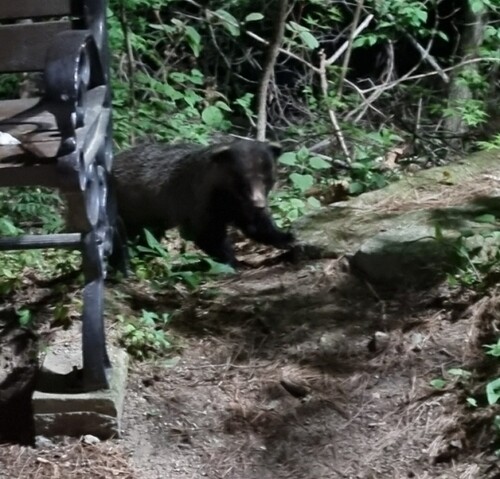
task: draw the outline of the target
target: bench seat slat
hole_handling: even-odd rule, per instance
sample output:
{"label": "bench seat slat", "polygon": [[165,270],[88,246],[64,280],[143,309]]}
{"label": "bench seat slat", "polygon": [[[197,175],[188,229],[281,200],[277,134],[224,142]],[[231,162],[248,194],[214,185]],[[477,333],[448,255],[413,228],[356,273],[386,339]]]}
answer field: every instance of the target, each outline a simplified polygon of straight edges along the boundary
{"label": "bench seat slat", "polygon": [[20,99],[0,101],[0,132],[8,133],[21,142],[22,146],[18,145],[0,145],[0,163],[16,163],[26,158],[27,151],[40,158],[54,158],[59,148],[61,139],[54,115],[47,110],[47,105],[37,99]]}
{"label": "bench seat slat", "polygon": [[54,158],[54,162],[60,145],[60,140],[48,140],[44,141],[34,142],[23,145],[0,145],[0,172],[2,168],[16,166],[23,166],[30,163],[36,162],[36,158],[43,160]]}
{"label": "bench seat slat", "polygon": [[[8,133],[20,141],[22,145],[0,145],[0,163],[18,163],[27,159],[27,153],[30,152],[41,159],[55,158],[60,145],[61,138],[54,115],[48,111],[47,105],[38,99],[21,99],[0,101],[0,132]],[[78,146],[83,149],[86,158],[93,158],[106,133],[105,128],[109,120],[110,114],[109,108],[103,108],[107,88],[99,86],[87,91],[84,107],[84,127],[77,130],[76,135]]]}
{"label": "bench seat slat", "polygon": [[8,100],[0,101],[0,131],[10,134],[21,141],[22,137],[25,141],[29,141],[29,135],[45,132],[57,133],[59,131],[56,124],[56,120],[53,114],[48,111],[46,104],[37,99],[21,99],[17,100]]}

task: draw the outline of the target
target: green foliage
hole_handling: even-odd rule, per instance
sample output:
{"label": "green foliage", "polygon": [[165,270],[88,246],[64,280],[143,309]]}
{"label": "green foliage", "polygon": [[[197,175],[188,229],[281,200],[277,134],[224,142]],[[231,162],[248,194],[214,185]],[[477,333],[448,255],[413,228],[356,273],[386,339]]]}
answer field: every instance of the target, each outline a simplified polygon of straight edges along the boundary
{"label": "green foliage", "polygon": [[[490,277],[495,277],[496,274],[500,273],[499,263],[500,257],[500,231],[493,230],[479,233],[459,236],[454,245],[456,254],[455,267],[456,271],[448,276],[449,283],[453,286],[460,285],[477,289],[481,289],[487,286]],[[496,224],[496,217],[491,214],[484,214],[475,218],[475,222],[482,222],[486,224]]]}
{"label": "green foliage", "polygon": [[288,177],[293,188],[303,194],[321,179],[320,173],[331,168],[331,163],[322,157],[313,155],[305,148],[302,148],[297,151],[284,153],[278,160],[280,164],[288,166],[290,172]]}
{"label": "green foliage", "polygon": [[443,378],[436,378],[430,381],[430,384],[434,389],[441,390],[445,388],[453,383],[467,383],[471,379],[472,375],[470,371],[460,368],[449,368],[446,372],[447,379]]}
{"label": "green foliage", "polygon": [[[488,406],[500,405],[500,377],[494,377],[487,382],[485,392]],[[496,343],[484,345],[484,347],[487,351],[486,350],[486,354],[495,358],[500,358],[500,339],[498,339]],[[500,415],[496,415],[493,419],[493,429],[495,432],[497,437],[497,441],[500,440]],[[496,453],[500,456],[500,448],[497,448]]]}
{"label": "green foliage", "polygon": [[481,47],[481,57],[494,57],[500,60],[500,52],[498,47],[500,40],[500,27],[494,24],[490,24],[485,26],[484,33],[484,39],[483,43]]}
{"label": "green foliage", "polygon": [[[401,135],[400,130],[412,131],[413,125],[439,125],[444,115],[460,114],[469,128],[476,129],[486,122],[485,99],[491,86],[489,69],[481,67],[462,70],[460,81],[474,93],[473,99],[449,107],[441,85],[419,80],[391,84],[392,78],[398,76],[401,58],[398,48],[408,42],[408,34],[431,53],[444,69],[454,61],[448,53],[443,57],[435,56],[434,45],[457,41],[439,30],[444,24],[434,22],[436,5],[412,0],[367,1],[364,12],[373,14],[375,19],[354,39],[355,55],[357,46],[391,45],[393,57],[387,66],[392,77],[370,75],[360,84],[338,62],[326,65],[326,95],[318,86],[318,76],[309,65],[317,65],[317,49],[324,49],[327,56],[331,50],[331,39],[347,37],[354,10],[318,0],[305,0],[299,9],[291,9],[286,20],[285,36],[274,74],[275,91],[269,99],[268,123],[277,136],[295,139],[299,146],[298,151],[281,160],[287,171],[285,189],[273,198],[272,207],[280,222],[289,222],[320,203],[309,190],[319,191],[340,179],[352,195],[382,187],[398,175],[381,167],[381,160],[393,146],[418,141],[410,135]],[[250,135],[256,119],[256,97],[267,51],[266,40],[272,38],[276,17],[276,2],[216,0],[204,6],[195,2],[142,0],[111,0],[109,21],[113,58],[115,141],[119,147],[127,146],[145,135],[164,141],[193,141],[206,144],[214,133],[233,131],[237,125]],[[336,174],[335,169],[324,165],[331,160],[345,160],[338,146],[322,155],[307,154],[307,146],[333,134],[328,109],[334,109],[353,160],[350,170]],[[481,55],[489,59],[498,54],[498,28],[493,21],[486,26]],[[432,66],[411,46],[415,59],[408,58],[424,79]],[[490,11],[496,10],[491,0],[475,0],[474,9],[479,2]],[[426,130],[415,131],[421,144],[427,141]],[[435,154],[439,158],[448,151],[447,144]],[[425,148],[425,156],[432,154],[433,145]],[[429,127],[432,139],[440,134]],[[385,56],[379,48],[377,55]]]}
{"label": "green foliage", "polygon": [[397,144],[403,141],[402,137],[385,128],[384,128],[377,132],[372,132],[367,134],[361,131],[353,131],[353,135],[359,139],[356,143],[354,154],[355,160],[351,164],[349,191],[350,194],[355,195],[371,190],[381,188],[387,185],[392,179],[396,179],[397,175],[389,171],[385,171],[380,168],[380,161],[384,154]]}
{"label": "green foliage", "polygon": [[[488,405],[492,406],[500,404],[500,377],[494,378],[488,381],[486,385],[486,396]],[[496,343],[484,345],[484,347],[486,350],[486,354],[495,358],[500,359],[500,339],[498,339]],[[497,437],[497,441],[500,440],[500,415],[496,415],[493,420],[493,428],[495,432]],[[497,448],[496,453],[500,456],[500,448]]]}
{"label": "green foliage", "polygon": [[22,283],[22,276],[29,265],[34,263],[38,252],[28,251],[24,252],[3,252],[0,256],[0,294],[5,295],[10,293],[20,287]]}
{"label": "green foliage", "polygon": [[500,399],[500,378],[495,379],[489,382],[488,383],[486,387],[486,394],[488,402],[489,405],[493,405],[498,403]]}
{"label": "green foliage", "polygon": [[488,141],[480,141],[476,142],[477,146],[482,149],[488,151],[496,149],[500,149],[500,133],[498,133],[498,134]]}
{"label": "green foliage", "polygon": [[382,2],[374,0],[369,2],[371,8],[375,11],[378,18],[378,24],[375,31],[369,31],[364,32],[355,39],[353,45],[355,47],[372,46],[382,41],[389,39],[399,40],[402,32],[416,32],[421,35],[429,35],[431,30],[426,28],[426,24],[428,17],[427,5],[423,2],[408,0],[404,1],[396,0],[391,0]]}
{"label": "green foliage", "polygon": [[293,222],[308,212],[319,207],[320,203],[315,197],[311,196],[306,199],[304,198],[298,197],[297,193],[292,190],[284,189],[283,190],[275,193],[270,196],[270,207],[273,212],[273,216],[278,226],[283,227],[289,226]]}
{"label": "green foliage", "polygon": [[63,225],[62,215],[61,217],[62,204],[61,200],[56,192],[42,188],[31,188],[23,187],[21,188],[4,188],[0,189],[0,233],[8,235],[16,235],[25,230],[29,232],[40,231],[50,233],[60,231]]}
{"label": "green foliage", "polygon": [[18,98],[20,85],[22,78],[20,74],[0,74],[0,99],[9,99]]}
{"label": "green foliage", "polygon": [[16,227],[13,223],[12,220],[5,216],[4,217],[0,217],[0,234],[3,236],[14,236],[20,233],[21,230]]}
{"label": "green foliage", "polygon": [[[216,262],[210,258],[199,254],[187,253],[175,255],[170,254],[165,248],[149,231],[145,230],[146,246],[139,245],[131,249],[131,262],[135,273],[139,279],[151,281],[158,287],[163,287],[180,282],[192,290],[197,288],[209,277],[234,272],[234,269],[227,265]],[[200,264],[206,265],[206,268],[201,269]]]}
{"label": "green foliage", "polygon": [[[500,377],[493,377],[486,381],[479,393],[465,398],[465,400],[469,408],[475,409],[487,406],[494,406],[500,404]],[[452,368],[446,371],[449,379],[437,378],[430,381],[430,385],[437,390],[442,390],[450,387],[458,383],[462,386],[472,390],[476,379],[472,372],[461,368]],[[484,345],[487,354],[495,358],[500,358],[500,338],[496,343]],[[493,429],[500,440],[499,415],[493,417]],[[477,391],[477,387],[473,388]],[[500,453],[499,449],[496,453]]]}
{"label": "green foliage", "polygon": [[473,374],[469,371],[461,368],[452,368],[447,371],[449,375],[458,379],[462,379],[465,380],[469,379],[472,375]]}
{"label": "green foliage", "polygon": [[446,386],[446,382],[445,380],[440,378],[437,378],[430,381],[430,385],[435,389],[440,390],[444,389]]}
{"label": "green foliage", "polygon": [[484,348],[487,349],[486,354],[495,357],[500,358],[500,339],[494,344],[484,345]]}
{"label": "green foliage", "polygon": [[480,13],[485,12],[489,10],[494,11],[498,11],[499,7],[495,0],[468,0],[471,9],[473,13]]}
{"label": "green foliage", "polygon": [[[224,97],[211,87],[210,81],[200,69],[190,67],[200,56],[204,48],[203,36],[206,26],[186,17],[180,18],[173,14],[165,21],[160,20],[160,12],[179,2],[159,2],[156,11],[151,2],[138,0],[110,1],[111,10],[109,19],[111,51],[115,53],[113,66],[114,112],[115,141],[120,147],[129,145],[139,138],[147,136],[165,141],[180,140],[189,140],[206,143],[213,130],[226,131],[231,123],[225,119],[225,113],[233,111]],[[233,36],[239,34],[238,21],[227,11],[220,9],[211,13],[211,29],[220,26]],[[248,21],[254,22],[258,19],[254,14]],[[126,50],[128,56],[119,55]],[[122,69],[124,62],[128,67]]]}
{"label": "green foliage", "polygon": [[5,295],[11,293],[22,286],[24,278],[27,273],[35,274],[38,278],[48,278],[70,272],[79,267],[81,259],[79,252],[75,251],[53,250],[26,250],[22,251],[9,251],[0,253],[0,295]]}
{"label": "green foliage", "polygon": [[275,218],[279,226],[286,226],[307,212],[320,207],[320,202],[313,196],[306,197],[306,193],[312,188],[316,186],[320,186],[324,181],[324,172],[331,170],[331,163],[324,157],[312,154],[305,148],[302,148],[295,152],[287,152],[281,155],[278,161],[280,165],[287,168],[288,183],[288,187],[271,195],[270,202],[271,209],[275,214]]}
{"label": "green foliage", "polygon": [[304,26],[292,21],[287,24],[287,29],[292,32],[292,36],[288,40],[289,43],[297,45],[301,45],[309,50],[313,50],[319,47],[319,42],[312,33],[310,29]]}
{"label": "green foliage", "polygon": [[24,328],[27,328],[31,326],[33,321],[33,317],[31,312],[29,309],[21,308],[16,311],[17,317],[18,317],[19,325]]}
{"label": "green foliage", "polygon": [[130,316],[118,315],[117,318],[120,325],[120,329],[121,335],[120,340],[122,345],[126,348],[127,352],[136,358],[141,359],[162,355],[170,351],[172,347],[172,342],[166,330],[166,328],[170,320],[170,315],[166,313],[160,315],[151,311],[142,310],[141,316]]}
{"label": "green foliage", "polygon": [[485,110],[485,104],[483,100],[469,99],[457,102],[451,107],[443,108],[443,113],[445,117],[453,116],[458,113],[461,117],[466,125],[470,127],[475,127],[484,124],[487,120],[488,116]]}

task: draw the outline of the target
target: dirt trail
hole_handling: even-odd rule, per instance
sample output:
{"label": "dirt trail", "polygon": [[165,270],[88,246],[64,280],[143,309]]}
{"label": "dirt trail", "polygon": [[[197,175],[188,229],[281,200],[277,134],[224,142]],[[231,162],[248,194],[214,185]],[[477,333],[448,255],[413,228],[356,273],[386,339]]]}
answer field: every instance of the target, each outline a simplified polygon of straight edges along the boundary
{"label": "dirt trail", "polygon": [[455,321],[453,303],[445,286],[424,293],[383,291],[344,272],[342,261],[326,260],[293,268],[281,266],[246,272],[219,285],[219,296],[187,309],[175,322],[176,334],[183,336],[186,348],[175,367],[142,365],[132,373],[125,413],[123,443],[143,478],[227,478],[240,479],[317,478],[473,478],[500,477],[494,457],[485,453],[476,457],[473,445],[455,421],[464,401],[456,390],[436,392],[428,383],[449,368],[464,365],[476,352],[469,342],[475,334],[471,315]]}
{"label": "dirt trail", "polygon": [[[342,260],[324,260],[292,266],[279,265],[246,271],[216,283],[197,298],[186,298],[171,331],[181,345],[179,357],[132,364],[123,419],[123,439],[84,446],[76,440],[44,444],[35,449],[12,446],[0,447],[0,478],[51,478],[202,479],[357,479],[416,478],[499,479],[500,471],[495,456],[484,447],[491,436],[489,421],[469,429],[463,428],[464,395],[457,386],[437,391],[429,386],[430,380],[443,376],[444,370],[469,364],[477,356],[481,314],[465,309],[471,300],[452,293],[444,285],[420,292],[401,287],[399,291],[385,290],[350,275]],[[172,307],[158,298],[145,305],[135,299],[128,306],[165,311]],[[497,302],[488,309],[488,321],[499,321]]]}

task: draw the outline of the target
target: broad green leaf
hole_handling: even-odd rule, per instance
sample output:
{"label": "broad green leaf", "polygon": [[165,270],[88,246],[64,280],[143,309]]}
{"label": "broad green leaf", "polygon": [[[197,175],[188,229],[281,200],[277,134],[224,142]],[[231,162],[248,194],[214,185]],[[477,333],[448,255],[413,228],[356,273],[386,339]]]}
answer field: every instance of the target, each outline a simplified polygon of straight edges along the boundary
{"label": "broad green leaf", "polygon": [[227,104],[222,101],[217,101],[215,104],[218,108],[224,111],[231,112],[232,112],[232,110]]}
{"label": "broad green leaf", "polygon": [[203,122],[209,126],[216,127],[222,123],[224,118],[221,110],[217,107],[212,105],[204,109],[202,113],[202,118]]}
{"label": "broad green leaf", "polygon": [[471,9],[474,14],[477,14],[483,12],[485,8],[486,2],[483,0],[469,0],[469,4]]}
{"label": "broad green leaf", "polygon": [[25,327],[29,326],[30,323],[32,319],[31,311],[27,309],[21,309],[17,311],[17,314],[20,326]]}
{"label": "broad green leaf", "polygon": [[1,217],[3,218],[0,218],[0,231],[2,234],[9,235],[14,235],[18,234],[18,230],[11,220],[5,217]]}
{"label": "broad green leaf", "polygon": [[487,349],[489,350],[485,353],[488,355],[496,357],[500,357],[500,338],[496,344],[486,345],[483,346]]}
{"label": "broad green leaf", "polygon": [[179,272],[175,275],[177,278],[181,278],[186,284],[189,288],[194,289],[200,284],[201,280],[200,275],[190,271],[185,271],[187,272]]}
{"label": "broad green leaf", "polygon": [[315,208],[320,208],[321,206],[321,205],[320,201],[316,198],[312,196],[311,196],[307,199],[307,203],[310,207]]}
{"label": "broad green leaf", "polygon": [[498,401],[500,398],[500,378],[498,378],[488,383],[486,387],[486,392],[488,403],[489,405],[493,405],[498,403]]}
{"label": "broad green leaf", "polygon": [[285,152],[279,157],[278,162],[282,164],[290,166],[294,166],[297,164],[297,160],[296,153],[294,152]]}
{"label": "broad green leaf", "polygon": [[323,158],[316,156],[309,158],[309,164],[312,168],[317,170],[328,169],[331,167],[331,164]]}
{"label": "broad green leaf", "polygon": [[443,389],[446,385],[446,381],[442,379],[435,379],[431,381],[430,380],[430,385],[434,388],[439,390]]}
{"label": "broad green leaf", "polygon": [[302,147],[296,152],[297,158],[300,162],[304,161],[308,159],[310,155],[309,151],[306,147]]}
{"label": "broad green leaf", "polygon": [[311,176],[313,175],[305,174],[292,173],[290,176],[290,179],[296,188],[303,192],[310,188],[313,184],[315,179]]}
{"label": "broad green leaf", "polygon": [[191,70],[191,72],[190,79],[193,84],[199,85],[203,85],[204,83],[204,77],[203,73],[199,70],[195,68]]}
{"label": "broad green leaf", "polygon": [[307,28],[293,21],[289,21],[291,22],[288,22],[287,27],[288,28],[292,31],[295,32],[307,31]]}
{"label": "broad green leaf", "polygon": [[349,184],[348,190],[350,194],[354,194],[353,195],[362,193],[364,191],[364,187],[362,183],[358,182],[353,182]]}
{"label": "broad green leaf", "polygon": [[468,378],[470,377],[472,373],[469,371],[459,368],[452,368],[447,371],[450,375],[464,378]]}
{"label": "broad green leaf", "polygon": [[183,98],[183,94],[174,88],[170,85],[166,83],[158,87],[164,94],[172,100],[179,100]]}
{"label": "broad green leaf", "polygon": [[477,401],[476,399],[472,397],[468,397],[466,400],[467,403],[472,407],[477,407],[478,405]]}
{"label": "broad green leaf", "polygon": [[202,47],[201,42],[201,37],[197,30],[190,26],[186,26],[185,33],[187,41],[192,50],[195,57],[198,57],[200,53]]}
{"label": "broad green leaf", "polygon": [[136,330],[136,328],[133,324],[129,323],[127,323],[124,327],[124,333],[126,334],[130,334]]}
{"label": "broad green leaf", "polygon": [[319,43],[317,40],[310,32],[306,31],[300,31],[299,35],[304,44],[310,49],[315,49],[319,47]]}
{"label": "broad green leaf", "polygon": [[353,48],[356,48],[366,46],[372,46],[376,44],[378,39],[379,38],[375,35],[364,35],[366,36],[361,36],[357,38],[353,41]]}
{"label": "broad green leaf", "polygon": [[210,267],[208,273],[212,275],[226,274],[230,274],[235,273],[235,269],[231,266],[227,264],[217,262],[209,258],[205,258]]}
{"label": "broad green leaf", "polygon": [[154,235],[149,231],[146,229],[144,229],[144,232],[147,244],[150,248],[155,249],[159,247],[161,247],[161,245]]}
{"label": "broad green leaf", "polygon": [[218,18],[231,35],[236,37],[240,35],[240,31],[239,24],[236,18],[231,14],[225,10],[220,9],[215,12]]}
{"label": "broad green leaf", "polygon": [[356,161],[353,161],[350,166],[351,166],[352,169],[361,170],[365,170],[369,169],[367,167],[364,163]]}
{"label": "broad green leaf", "polygon": [[496,217],[492,214],[484,214],[475,218],[476,223],[477,222],[484,223],[495,223],[496,219]]}
{"label": "broad green leaf", "polygon": [[263,14],[256,12],[255,12],[248,14],[245,18],[245,22],[258,21],[262,20],[264,18]]}
{"label": "broad green leaf", "polygon": [[424,23],[427,21],[428,15],[426,11],[424,10],[419,9],[415,9],[414,12],[414,17],[418,18],[421,22],[419,23]]}
{"label": "broad green leaf", "polygon": [[298,198],[290,198],[289,201],[290,205],[291,205],[295,208],[299,209],[304,207],[305,206],[305,202],[302,199]]}

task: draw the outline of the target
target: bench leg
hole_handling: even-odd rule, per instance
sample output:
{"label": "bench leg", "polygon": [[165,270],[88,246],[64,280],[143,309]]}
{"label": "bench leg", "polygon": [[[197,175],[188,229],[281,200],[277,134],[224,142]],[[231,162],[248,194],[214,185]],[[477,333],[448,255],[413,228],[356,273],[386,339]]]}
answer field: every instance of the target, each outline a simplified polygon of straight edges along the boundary
{"label": "bench leg", "polygon": [[103,258],[101,252],[101,242],[96,232],[88,232],[83,241],[82,258],[85,281],[83,296],[82,335],[83,370],[83,390],[95,390],[109,387],[108,376],[111,366],[106,347],[104,321],[104,277]]}

